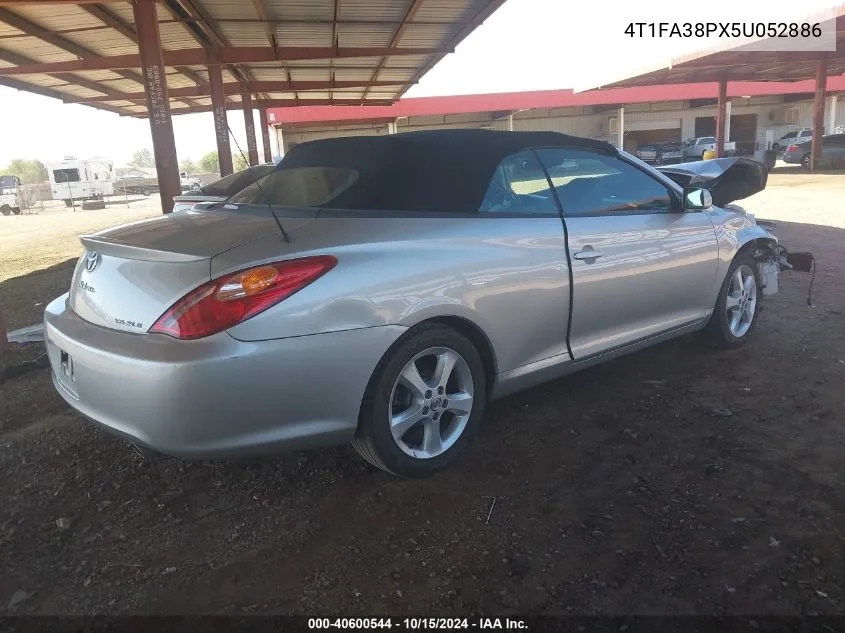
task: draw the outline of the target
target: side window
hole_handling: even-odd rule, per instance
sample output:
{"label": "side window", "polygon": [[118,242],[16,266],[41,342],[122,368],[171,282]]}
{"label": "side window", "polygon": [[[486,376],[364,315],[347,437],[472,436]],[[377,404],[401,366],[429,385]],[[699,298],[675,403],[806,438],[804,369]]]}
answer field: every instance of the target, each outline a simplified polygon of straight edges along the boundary
{"label": "side window", "polygon": [[584,150],[562,148],[537,150],[539,155],[551,178],[566,216],[669,212],[675,209],[675,200],[667,187],[637,167],[616,157]]}
{"label": "side window", "polygon": [[533,151],[523,151],[504,158],[495,171],[479,210],[483,213],[533,213],[558,214],[558,210],[545,174]]}

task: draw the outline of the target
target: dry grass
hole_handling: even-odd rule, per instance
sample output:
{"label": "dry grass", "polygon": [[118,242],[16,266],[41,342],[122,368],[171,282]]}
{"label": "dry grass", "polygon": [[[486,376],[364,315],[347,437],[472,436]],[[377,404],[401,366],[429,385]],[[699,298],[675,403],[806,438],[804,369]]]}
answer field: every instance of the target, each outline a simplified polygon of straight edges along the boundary
{"label": "dry grass", "polygon": [[0,216],[0,252],[2,256],[0,263],[0,281],[25,275],[57,264],[79,255],[82,249],[78,236],[101,230],[108,227],[158,215],[160,211],[160,202],[157,196],[130,199],[129,203],[117,202],[108,205],[105,210],[83,211],[78,206],[76,210],[67,209],[61,201],[46,202],[44,208],[17,216]]}

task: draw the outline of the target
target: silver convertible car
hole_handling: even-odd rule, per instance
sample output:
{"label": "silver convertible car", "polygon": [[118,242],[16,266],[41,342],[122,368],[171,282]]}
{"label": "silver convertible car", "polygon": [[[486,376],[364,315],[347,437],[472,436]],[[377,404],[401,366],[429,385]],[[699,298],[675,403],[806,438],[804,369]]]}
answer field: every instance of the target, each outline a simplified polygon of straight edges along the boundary
{"label": "silver convertible car", "polygon": [[755,329],[761,297],[777,292],[779,273],[791,267],[785,249],[750,216],[730,203],[765,188],[767,172],[761,162],[732,158],[655,169],[606,143],[553,133],[453,130],[322,140],[299,144],[272,171],[226,201],[85,236],[70,292],[51,302],[45,312],[46,341],[56,389],[82,415],[148,450],[192,459],[349,443],[370,463],[401,476],[423,475],[448,465],[464,451],[481,426],[486,404],[494,399],[667,339],[700,330],[715,344],[731,347],[743,344]]}

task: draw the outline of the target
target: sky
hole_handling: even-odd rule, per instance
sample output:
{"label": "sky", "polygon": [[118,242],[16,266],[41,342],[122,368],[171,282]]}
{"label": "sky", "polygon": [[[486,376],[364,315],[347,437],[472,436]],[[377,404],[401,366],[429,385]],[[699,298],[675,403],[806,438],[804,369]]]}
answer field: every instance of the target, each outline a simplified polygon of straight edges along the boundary
{"label": "sky", "polygon": [[[572,88],[585,89],[636,74],[640,70],[667,63],[669,58],[715,46],[717,40],[652,38],[632,38],[623,34],[630,22],[714,22],[794,20],[837,4],[834,0],[713,0],[702,2],[685,2],[678,0],[509,0],[405,95],[414,97]],[[0,119],[3,131],[0,147],[0,169],[14,158],[35,158],[47,162],[70,154],[83,158],[98,156],[111,158],[118,166],[126,163],[135,150],[152,147],[148,121],[129,118],[0,86]],[[180,160],[195,160],[216,148],[211,113],[173,116],[175,139]],[[235,109],[227,116],[236,141],[246,151],[243,115]]]}

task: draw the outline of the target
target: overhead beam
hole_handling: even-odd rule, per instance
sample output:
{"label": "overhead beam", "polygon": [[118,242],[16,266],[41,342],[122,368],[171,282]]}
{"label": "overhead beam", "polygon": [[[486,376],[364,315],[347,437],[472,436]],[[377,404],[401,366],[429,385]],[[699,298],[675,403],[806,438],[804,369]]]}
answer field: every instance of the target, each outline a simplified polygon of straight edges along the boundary
{"label": "overhead beam", "polygon": [[505,0],[489,0],[473,15],[471,19],[458,25],[454,32],[445,45],[443,50],[435,55],[415,73],[409,81],[405,83],[404,87],[400,94],[405,92],[409,87],[415,83],[438,63],[448,54],[454,51],[454,47],[463,40],[504,4]]}
{"label": "overhead beam", "polygon": [[[401,21],[394,31],[388,47],[395,47],[402,37],[411,19],[412,21],[422,6],[423,0],[411,0]],[[375,81],[386,62],[387,57],[381,57],[376,67],[370,77],[370,81]],[[365,99],[369,91],[369,87],[367,87],[362,95]]]}
{"label": "overhead beam", "polygon": [[[105,87],[98,83],[70,73],[56,73],[55,77],[72,85],[78,86],[102,93],[105,99],[112,100],[124,100],[125,94]],[[23,64],[32,63],[33,60],[25,56],[13,52],[0,49],[0,60],[14,64]],[[45,95],[68,102],[68,94],[52,90],[50,95]],[[8,83],[4,84],[24,90],[29,90],[30,84],[19,81],[15,81],[14,86]],[[105,109],[122,114],[124,110],[114,107],[109,107]],[[29,91],[36,92],[34,89]]]}
{"label": "overhead beam", "polygon": [[[274,49],[270,47],[226,47],[218,50],[216,59],[209,50],[201,48],[163,51],[163,61],[166,66],[195,65],[221,65],[247,63],[365,57],[438,55],[452,52],[433,48],[339,47],[278,47]],[[0,75],[54,74],[60,72],[74,72],[98,70],[110,70],[140,68],[141,62],[139,53],[112,56],[87,58],[64,62],[34,63],[11,67],[0,68]]]}
{"label": "overhead beam", "polygon": [[[86,4],[79,7],[84,10],[108,26],[116,30],[134,43],[138,43],[137,33],[134,27],[100,4]],[[207,84],[199,74],[189,68],[181,67],[175,68],[184,76],[192,81],[198,86]]]}
{"label": "overhead beam", "polygon": [[[50,88],[29,84],[23,81],[12,78],[0,78],[0,85],[13,89],[32,93],[59,100],[64,100],[67,95]],[[116,106],[98,104],[94,107],[123,116],[134,116],[138,114]]]}
{"label": "overhead beam", "polygon": [[[346,89],[351,88],[361,88],[369,86],[397,86],[402,85],[402,81],[316,81],[305,80],[301,81],[254,81],[242,83],[236,82],[227,82],[222,84],[223,94],[228,95],[240,95],[246,87],[251,93],[260,93]],[[65,99],[69,103],[96,103],[120,100],[137,101],[142,101],[146,98],[143,92],[123,93],[113,96],[102,96],[73,99]],[[169,90],[170,99],[188,97],[210,97],[213,90],[209,87],[196,87],[174,88]],[[222,68],[219,66],[212,66],[208,68]]]}
{"label": "overhead beam", "polygon": [[[320,99],[302,99],[298,100],[290,99],[288,100],[261,100],[253,101],[253,107],[264,108],[273,108],[315,106],[324,106],[329,105],[353,108],[363,106],[391,106],[395,101],[368,99],[364,104],[360,100]],[[172,110],[173,115],[206,112],[212,112],[212,106],[199,105],[201,106],[174,108]],[[226,107],[230,110],[243,108],[241,103],[227,103]],[[145,118],[145,114],[138,114],[139,118]]]}
{"label": "overhead beam", "polygon": [[[5,8],[0,7],[0,21],[5,23],[27,34],[68,52],[80,58],[94,58],[99,57],[94,51],[52,32],[44,27]],[[144,86],[144,78],[138,73],[133,70],[116,69],[115,73],[124,78]],[[78,80],[76,84],[83,85]],[[191,101],[188,105],[194,105]]]}

